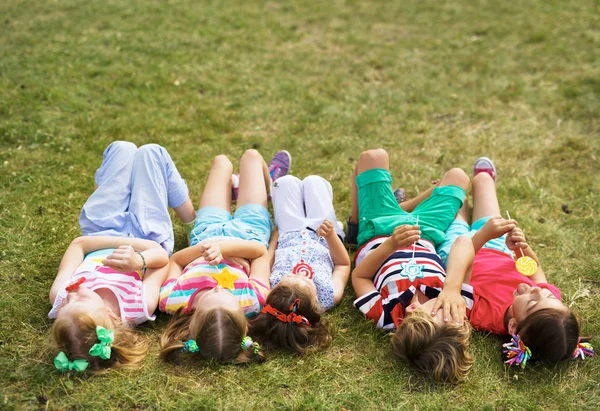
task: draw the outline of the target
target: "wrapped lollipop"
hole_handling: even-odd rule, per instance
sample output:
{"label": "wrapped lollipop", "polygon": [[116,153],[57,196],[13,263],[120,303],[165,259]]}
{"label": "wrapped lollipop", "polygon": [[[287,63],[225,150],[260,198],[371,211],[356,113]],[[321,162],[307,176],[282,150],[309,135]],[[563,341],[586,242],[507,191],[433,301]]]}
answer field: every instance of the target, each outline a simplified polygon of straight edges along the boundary
{"label": "wrapped lollipop", "polygon": [[[412,257],[406,262],[399,265],[402,270],[400,275],[407,277],[412,282],[414,282],[416,278],[423,278],[424,276],[423,270],[425,266],[424,264],[417,264],[415,257],[415,252],[416,242],[414,242],[412,246]],[[419,220],[419,216],[417,215],[416,221],[415,225],[418,225]]]}
{"label": "wrapped lollipop", "polygon": [[[520,253],[521,257],[517,258],[515,265],[518,272],[526,276],[531,276],[537,272],[538,266],[535,260],[531,257],[525,256],[523,250],[519,247],[518,249]],[[508,210],[506,211],[508,219],[512,219],[511,218]]]}

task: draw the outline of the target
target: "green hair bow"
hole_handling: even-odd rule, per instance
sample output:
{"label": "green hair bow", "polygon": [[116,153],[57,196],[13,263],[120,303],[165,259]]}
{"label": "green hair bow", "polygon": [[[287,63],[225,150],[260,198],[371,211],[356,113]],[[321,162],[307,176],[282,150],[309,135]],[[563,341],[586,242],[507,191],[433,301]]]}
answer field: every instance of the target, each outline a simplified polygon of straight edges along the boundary
{"label": "green hair bow", "polygon": [[73,361],[69,361],[65,353],[61,351],[54,359],[54,364],[56,369],[63,372],[74,370],[80,372],[84,372],[87,368],[89,364],[87,360],[83,359],[78,359]]}
{"label": "green hair bow", "polygon": [[114,340],[114,330],[108,330],[101,326],[96,326],[96,332],[98,339],[100,342],[93,345],[89,351],[89,355],[99,357],[102,359],[106,360],[110,359],[111,353],[111,347]]}

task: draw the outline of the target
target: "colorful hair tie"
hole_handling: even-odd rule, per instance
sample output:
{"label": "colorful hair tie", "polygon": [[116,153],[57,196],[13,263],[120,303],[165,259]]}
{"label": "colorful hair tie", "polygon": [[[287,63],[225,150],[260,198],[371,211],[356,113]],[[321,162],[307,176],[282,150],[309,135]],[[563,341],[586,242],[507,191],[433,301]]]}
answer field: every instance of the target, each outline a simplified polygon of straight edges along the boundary
{"label": "colorful hair tie", "polygon": [[87,360],[83,359],[78,359],[73,361],[69,361],[65,353],[61,351],[54,359],[54,364],[56,369],[62,372],[70,371],[72,370],[80,372],[84,372],[87,368],[89,364]]}
{"label": "colorful hair tie", "polygon": [[582,343],[579,337],[577,346],[573,354],[573,359],[575,359],[579,357],[583,360],[587,357],[591,357],[595,355],[594,350],[592,345],[588,342],[584,342]]}
{"label": "colorful hair tie", "polygon": [[189,352],[194,353],[199,351],[199,347],[194,339],[190,339],[187,341],[183,342],[184,346],[180,351],[183,352]]}
{"label": "colorful hair tie", "polygon": [[299,326],[305,326],[310,327],[311,325],[309,321],[305,316],[299,315],[295,313],[300,305],[300,300],[296,298],[289,308],[290,313],[286,315],[268,304],[264,306],[261,312],[267,314],[271,315],[275,317],[280,321],[284,323],[290,323],[295,324]]}
{"label": "colorful hair tie", "polygon": [[80,287],[86,280],[86,278],[84,277],[80,277],[79,279],[74,282],[70,283],[69,285],[65,287],[66,292],[70,292]]}
{"label": "colorful hair tie", "polygon": [[513,334],[512,337],[511,342],[503,344],[503,347],[506,348],[503,352],[505,354],[507,359],[506,363],[510,365],[516,365],[525,368],[527,362],[531,357],[531,352],[529,348],[524,344],[518,335]]}
{"label": "colorful hair tie", "polygon": [[261,347],[258,343],[254,342],[250,336],[245,336],[240,344],[240,347],[244,350],[246,350],[252,348],[253,352],[255,355],[259,352]]}
{"label": "colorful hair tie", "polygon": [[90,348],[89,353],[92,356],[96,356],[102,359],[106,360],[110,359],[111,353],[111,347],[114,340],[114,331],[106,329],[101,326],[96,326],[96,333],[97,337],[100,342],[95,344]]}

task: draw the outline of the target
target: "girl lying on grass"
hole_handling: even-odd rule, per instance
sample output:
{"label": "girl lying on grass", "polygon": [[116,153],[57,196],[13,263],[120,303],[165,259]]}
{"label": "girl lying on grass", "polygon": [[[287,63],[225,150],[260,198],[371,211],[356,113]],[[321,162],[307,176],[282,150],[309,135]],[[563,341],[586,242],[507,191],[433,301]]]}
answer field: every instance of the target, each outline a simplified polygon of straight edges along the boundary
{"label": "girl lying on grass", "polygon": [[[246,318],[259,314],[269,291],[269,260],[267,248],[271,234],[271,221],[267,206],[267,191],[271,179],[266,165],[261,155],[255,150],[249,150],[241,157],[237,208],[232,217],[231,211],[232,195],[232,164],[226,156],[220,155],[215,158],[202,196],[195,226],[191,234],[189,247],[174,254],[171,259],[168,277],[160,291],[160,309],[174,316],[161,338],[161,357],[173,361],[180,352],[206,359],[216,359],[223,362],[247,363],[253,361],[261,362],[264,358],[259,346],[247,336],[248,324]],[[288,170],[280,170],[279,174],[285,174]]]}
{"label": "girl lying on grass", "polygon": [[84,205],[79,218],[83,236],[74,240],[65,252],[49,295],[52,308],[48,318],[56,319],[51,331],[60,352],[54,360],[56,368],[62,371],[88,369],[96,372],[113,366],[135,365],[142,360],[147,350],[147,342],[129,327],[154,319],[153,313],[157,305],[160,286],[167,273],[168,254],[173,250],[173,232],[167,207],[172,206],[183,221],[193,221],[195,214],[186,185],[165,149],[156,145],[146,145],[139,148],[129,142],[114,142],[105,150],[103,161],[95,176],[97,188]]}
{"label": "girl lying on grass", "polygon": [[[481,158],[475,162],[473,184],[473,206],[472,225],[468,225],[468,206],[466,202],[447,231],[445,241],[440,247],[440,254],[444,261],[458,236],[471,235],[476,254],[472,268],[465,279],[473,288],[474,304],[469,316],[470,322],[476,330],[507,336],[512,335],[515,346],[507,349],[508,353],[524,351],[520,361],[515,354],[510,354],[509,362],[524,366],[528,358],[555,362],[560,360],[593,353],[580,337],[580,328],[577,318],[571,309],[564,305],[558,287],[548,283],[538,258],[527,242],[515,220],[506,220],[501,217],[495,186],[496,171],[492,161],[486,158]],[[532,275],[528,278],[517,271],[513,254],[522,252],[526,256],[532,258]],[[520,341],[525,346],[517,349]]]}
{"label": "girl lying on grass", "polygon": [[362,152],[354,174],[352,214],[351,221],[359,225],[358,241],[359,249],[355,258],[355,268],[352,274],[352,283],[358,299],[353,303],[367,318],[374,321],[377,327],[391,330],[399,328],[392,336],[393,355],[412,364],[418,369],[433,376],[434,380],[455,382],[465,378],[474,360],[467,351],[469,345],[470,327],[464,320],[466,308],[472,304],[471,294],[462,288],[463,277],[473,258],[473,246],[467,236],[456,240],[445,271],[435,249],[444,239],[444,232],[451,223],[462,204],[470,181],[461,169],[453,169],[447,172],[437,187],[432,190],[427,198],[420,196],[411,213],[400,208],[392,192],[388,155],[383,149]]}
{"label": "girl lying on grass", "polygon": [[281,348],[302,354],[309,348],[324,348],[331,342],[330,324],[320,316],[323,310],[332,308],[340,302],[350,273],[350,259],[339,236],[344,235],[338,226],[333,205],[333,192],[329,182],[318,176],[308,176],[303,181],[293,176],[285,176],[273,183],[272,196],[275,223],[278,228],[271,240],[271,267],[270,284],[272,289],[261,312],[251,323],[250,334],[264,345]]}

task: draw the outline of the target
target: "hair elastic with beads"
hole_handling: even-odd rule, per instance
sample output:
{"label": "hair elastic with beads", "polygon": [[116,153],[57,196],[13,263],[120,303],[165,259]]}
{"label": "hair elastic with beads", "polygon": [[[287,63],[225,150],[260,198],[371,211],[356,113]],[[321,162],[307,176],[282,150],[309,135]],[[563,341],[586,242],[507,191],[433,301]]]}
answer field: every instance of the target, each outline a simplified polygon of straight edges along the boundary
{"label": "hair elastic with beads", "polygon": [[309,321],[305,316],[299,315],[295,313],[298,308],[300,304],[300,300],[296,299],[289,307],[290,313],[286,315],[268,304],[264,306],[261,312],[267,314],[271,315],[275,317],[280,321],[284,323],[288,323],[295,324],[299,326],[305,326],[310,327],[311,325]]}
{"label": "hair elastic with beads", "polygon": [[80,287],[86,280],[86,278],[84,277],[80,277],[79,279],[74,282],[71,283],[65,287],[65,290],[68,292],[74,291],[76,289]]}
{"label": "hair elastic with beads", "polygon": [[244,350],[246,350],[252,348],[252,350],[255,355],[259,352],[261,347],[260,346],[257,342],[254,342],[250,336],[245,336],[240,344],[240,347]]}
{"label": "hair elastic with beads", "polygon": [[506,349],[502,352],[506,355],[507,360],[504,362],[510,365],[516,365],[525,368],[527,362],[531,357],[531,352],[529,348],[525,345],[518,334],[513,334],[512,337],[511,342],[503,344],[503,347]]}
{"label": "hair elastic with beads", "polygon": [[199,351],[199,347],[194,339],[190,339],[187,341],[183,341],[184,347],[179,351],[184,352],[189,352],[194,353]]}
{"label": "hair elastic with beads", "polygon": [[579,337],[577,346],[573,353],[573,359],[577,359],[579,357],[583,360],[587,357],[591,357],[595,355],[594,350],[592,345],[588,342],[581,342],[581,340]]}

